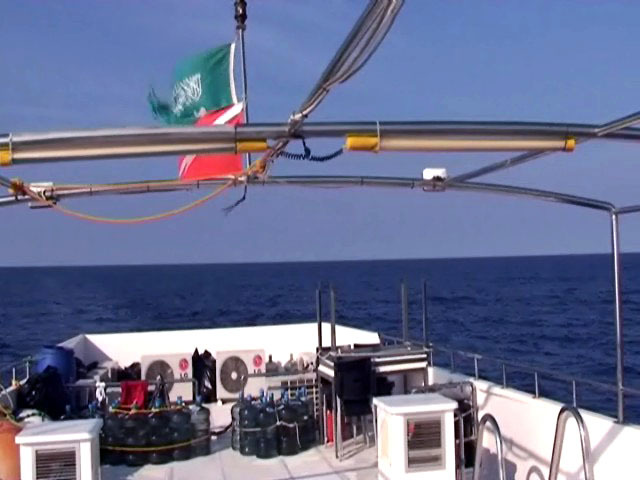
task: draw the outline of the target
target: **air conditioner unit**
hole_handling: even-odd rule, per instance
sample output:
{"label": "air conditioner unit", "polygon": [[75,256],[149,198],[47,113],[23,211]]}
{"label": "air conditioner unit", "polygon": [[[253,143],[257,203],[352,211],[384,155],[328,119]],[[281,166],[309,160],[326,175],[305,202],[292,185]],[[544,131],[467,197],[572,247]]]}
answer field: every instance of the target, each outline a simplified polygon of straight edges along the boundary
{"label": "air conditioner unit", "polygon": [[454,410],[458,407],[456,402],[436,393],[423,394],[401,395],[374,398],[374,404],[376,408],[378,449],[378,478],[388,480],[421,478],[428,480],[456,480],[454,417]]}
{"label": "air conditioner unit", "polygon": [[265,362],[265,350],[242,350],[240,351],[220,351],[216,352],[216,376],[217,396],[219,400],[233,400],[237,399],[240,392],[244,391],[245,395],[251,394],[257,396],[260,390],[266,388],[265,376],[253,377],[247,377],[251,374],[264,374]]}
{"label": "air conditioner unit", "polygon": [[55,478],[69,480],[100,480],[100,459],[99,434],[103,421],[99,419],[87,419],[85,420],[73,420],[35,424],[26,428],[16,436],[15,441],[20,447],[20,458],[21,480],[46,480]]}
{"label": "air conditioner unit", "polygon": [[[167,383],[167,390],[171,401],[175,402],[179,396],[185,401],[193,401],[193,385],[191,381],[186,381],[191,379],[193,375],[192,370],[192,353],[186,353],[182,354],[170,354],[141,356],[141,366],[142,378],[150,382],[156,381],[159,374]],[[182,380],[180,383],[173,381]]]}

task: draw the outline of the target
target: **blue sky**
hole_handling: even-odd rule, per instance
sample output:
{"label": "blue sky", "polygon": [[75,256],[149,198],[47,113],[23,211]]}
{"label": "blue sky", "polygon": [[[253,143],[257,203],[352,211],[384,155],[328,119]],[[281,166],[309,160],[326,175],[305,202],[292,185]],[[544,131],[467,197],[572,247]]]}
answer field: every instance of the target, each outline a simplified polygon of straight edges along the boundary
{"label": "blue sky", "polygon": [[[239,196],[238,190],[178,218],[140,226],[106,226],[79,221],[48,210],[32,211],[23,206],[0,209],[5,234],[0,237],[0,265],[19,265],[223,262],[436,257],[603,252],[610,248],[607,215],[566,206],[480,194],[432,194],[387,190],[255,189],[243,206],[227,217],[220,211]],[[449,2],[408,0],[386,41],[367,66],[347,84],[336,87],[311,120],[521,120],[601,123],[640,109],[640,67],[637,42],[638,2],[608,1]],[[0,29],[2,72],[0,94],[0,131],[13,132],[153,124],[145,96],[151,83],[160,92],[169,93],[173,64],[187,55],[234,38],[233,0],[49,1],[3,2]],[[252,121],[284,121],[301,102],[365,5],[365,1],[319,1],[251,0],[246,41]],[[516,169],[488,176],[482,180],[546,188],[611,200],[620,205],[638,202],[638,145],[591,142],[571,154],[557,154]],[[326,165],[278,161],[275,174],[358,174],[418,176],[425,166],[444,166],[453,174],[505,157],[499,154],[443,154],[377,155],[348,154]],[[13,166],[0,173],[34,181],[97,182],[176,177],[176,157]],[[161,211],[190,202],[205,192],[70,200],[65,205],[82,211],[124,217]],[[640,217],[622,218],[622,246],[627,251],[640,250]],[[337,147],[338,143],[314,143],[317,154]]]}

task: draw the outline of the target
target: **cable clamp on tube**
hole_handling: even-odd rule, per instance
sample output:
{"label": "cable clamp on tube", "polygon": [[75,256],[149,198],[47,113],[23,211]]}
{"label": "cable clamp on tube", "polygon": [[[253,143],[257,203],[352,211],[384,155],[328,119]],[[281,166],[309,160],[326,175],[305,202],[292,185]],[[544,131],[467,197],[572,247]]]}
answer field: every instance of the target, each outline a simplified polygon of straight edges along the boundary
{"label": "cable clamp on tube", "polygon": [[0,166],[11,166],[13,162],[12,161],[12,136],[13,135],[9,134],[8,139],[8,144],[5,146],[0,146]]}
{"label": "cable clamp on tube", "polygon": [[269,145],[265,139],[254,139],[250,140],[240,140],[236,141],[236,153],[263,152],[269,150]]}
{"label": "cable clamp on tube", "polygon": [[379,137],[369,135],[349,134],[346,138],[345,145],[345,149],[351,151],[361,151],[378,152],[380,148],[380,141]]}

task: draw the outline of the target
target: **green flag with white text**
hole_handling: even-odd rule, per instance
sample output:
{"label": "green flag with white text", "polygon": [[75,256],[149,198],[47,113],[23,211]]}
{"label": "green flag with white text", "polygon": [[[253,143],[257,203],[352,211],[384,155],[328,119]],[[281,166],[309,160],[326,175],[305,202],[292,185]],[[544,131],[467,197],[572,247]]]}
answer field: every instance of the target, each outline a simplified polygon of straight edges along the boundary
{"label": "green flag with white text", "polygon": [[154,115],[170,124],[193,124],[207,112],[219,109],[237,103],[233,74],[233,58],[235,43],[222,45],[186,59],[179,63],[174,70],[174,84],[171,102],[160,100],[153,89],[149,94],[148,99]]}

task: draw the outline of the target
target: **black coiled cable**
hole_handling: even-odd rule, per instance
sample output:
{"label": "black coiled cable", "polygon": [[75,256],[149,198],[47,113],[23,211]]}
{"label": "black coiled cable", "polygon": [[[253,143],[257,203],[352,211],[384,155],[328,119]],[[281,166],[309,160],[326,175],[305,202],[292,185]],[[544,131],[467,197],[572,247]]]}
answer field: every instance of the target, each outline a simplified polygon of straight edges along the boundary
{"label": "black coiled cable", "polygon": [[332,160],[343,154],[344,152],[343,148],[340,149],[326,155],[318,156],[311,154],[311,149],[307,145],[303,137],[301,140],[303,145],[304,153],[296,153],[285,151],[281,151],[277,157],[282,157],[287,159],[317,162],[324,162]]}

